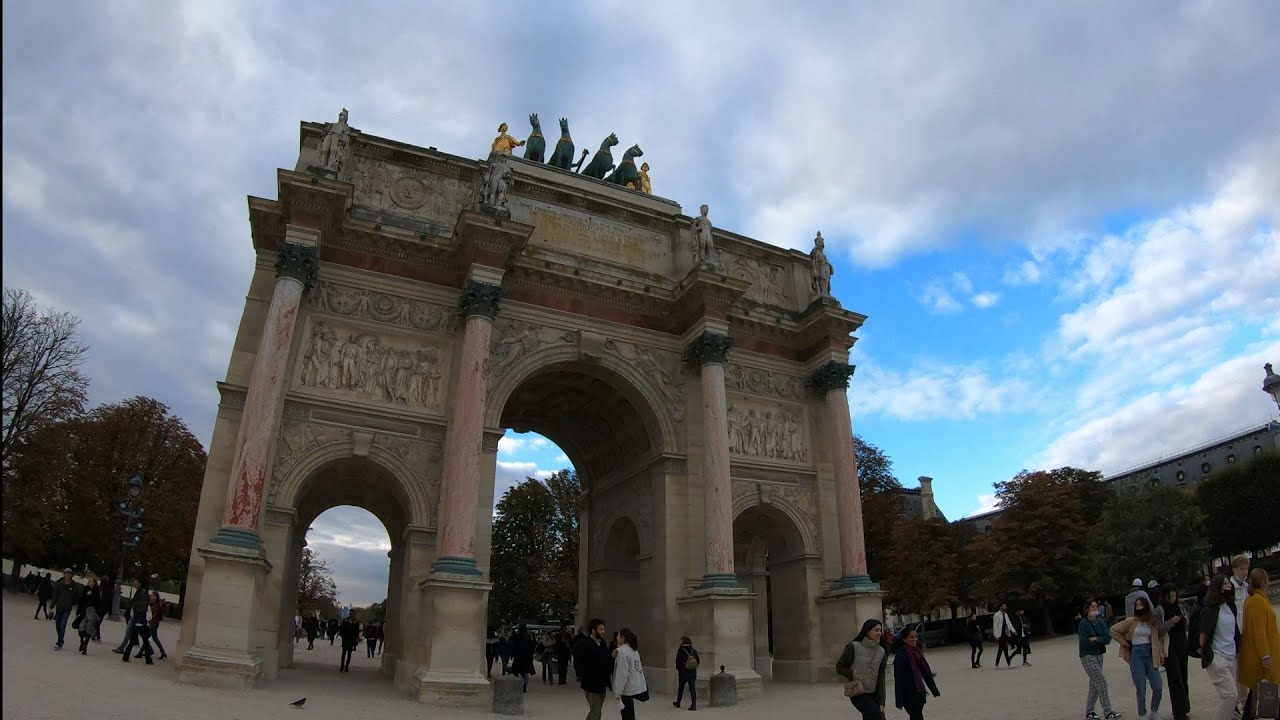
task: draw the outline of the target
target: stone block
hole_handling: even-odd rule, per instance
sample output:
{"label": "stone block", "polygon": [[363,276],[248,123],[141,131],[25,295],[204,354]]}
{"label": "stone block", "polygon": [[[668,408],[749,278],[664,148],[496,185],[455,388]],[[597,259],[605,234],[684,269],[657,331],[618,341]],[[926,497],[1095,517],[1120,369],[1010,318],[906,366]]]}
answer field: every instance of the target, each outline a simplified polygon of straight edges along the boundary
{"label": "stone block", "polygon": [[725,671],[725,667],[721,665],[720,672],[710,678],[710,705],[714,707],[736,705],[738,701],[737,680],[733,675]]}
{"label": "stone block", "polygon": [[521,678],[515,676],[507,675],[496,679],[492,682],[493,692],[493,698],[492,709],[494,713],[502,715],[524,715],[524,697],[523,682]]}

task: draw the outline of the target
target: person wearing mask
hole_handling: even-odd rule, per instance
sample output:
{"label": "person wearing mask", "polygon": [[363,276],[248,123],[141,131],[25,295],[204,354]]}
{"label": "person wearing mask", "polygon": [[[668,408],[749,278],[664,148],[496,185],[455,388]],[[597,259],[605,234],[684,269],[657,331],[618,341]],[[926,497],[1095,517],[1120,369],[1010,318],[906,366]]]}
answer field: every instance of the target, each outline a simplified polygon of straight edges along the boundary
{"label": "person wearing mask", "polygon": [[1235,604],[1235,587],[1230,575],[1222,574],[1212,579],[1201,616],[1199,629],[1202,665],[1219,695],[1220,701],[1214,716],[1215,720],[1230,720],[1234,718],[1238,696],[1237,673],[1237,659],[1241,637],[1237,616],[1241,613]]}
{"label": "person wearing mask", "polygon": [[37,597],[38,603],[33,619],[40,619],[40,614],[44,612],[44,619],[49,620],[53,619],[49,613],[48,606],[53,594],[53,582],[51,578],[51,573],[46,572],[44,576],[39,578],[35,593]]}
{"label": "person wearing mask", "polygon": [[57,637],[55,649],[59,650],[63,649],[66,628],[72,612],[77,606],[80,600],[81,586],[74,581],[72,568],[66,568],[63,572],[63,578],[54,585],[52,598],[55,614],[54,618]]}
{"label": "person wearing mask", "polygon": [[[1133,615],[1115,625],[1110,631],[1112,637],[1120,646],[1120,658],[1129,663],[1131,675],[1137,694],[1137,706],[1140,720],[1159,720],[1159,708],[1163,694],[1163,684],[1158,670],[1165,660],[1164,645],[1161,638],[1165,631],[1157,620],[1155,612],[1144,596],[1135,599]],[[1151,714],[1147,715],[1147,688],[1149,684],[1151,691]]]}
{"label": "person wearing mask", "polygon": [[529,677],[535,673],[534,658],[537,648],[538,642],[528,629],[526,624],[521,623],[518,628],[513,639],[513,657],[511,669],[511,674],[521,676],[523,681],[523,691],[527,692]]}
{"label": "person wearing mask", "polygon": [[151,611],[150,599],[145,587],[140,579],[135,579],[132,584],[136,590],[129,606],[129,626],[126,634],[129,640],[122,652],[122,662],[129,662],[133,648],[141,645],[140,656],[144,658],[147,665],[153,664],[152,657],[154,653],[150,643],[150,628],[149,615]]}
{"label": "person wearing mask", "polygon": [[636,716],[634,704],[636,700],[645,701],[649,698],[642,662],[638,650],[638,638],[630,628],[624,628],[620,632],[611,685],[617,700],[622,720],[635,720]]}
{"label": "person wearing mask", "polygon": [[1096,702],[1101,699],[1105,720],[1118,720],[1124,716],[1113,710],[1109,696],[1107,680],[1103,672],[1103,656],[1111,638],[1110,632],[1097,602],[1090,600],[1082,609],[1082,618],[1078,625],[1079,652],[1081,662],[1089,681],[1089,689],[1086,701],[1086,720],[1098,720],[1099,716],[1095,713]]}
{"label": "person wearing mask", "polygon": [[966,624],[966,633],[971,649],[971,668],[976,669],[981,667],[980,661],[983,653],[983,634],[982,629],[977,619],[976,613],[971,612],[968,617]]}
{"label": "person wearing mask", "polygon": [[570,646],[571,637],[567,627],[561,626],[556,636],[554,650],[557,665],[559,685],[567,685],[568,668],[570,660]]}
{"label": "person wearing mask", "polygon": [[167,654],[160,639],[159,632],[159,626],[163,619],[166,611],[167,604],[160,596],[157,590],[151,590],[149,599],[150,611],[149,631],[156,648],[159,649],[160,655],[159,659],[163,660],[167,659]]}
{"label": "person wearing mask", "polygon": [[675,657],[675,667],[677,671],[678,683],[677,697],[672,706],[679,708],[681,704],[685,687],[689,688],[690,701],[689,710],[696,710],[697,697],[696,692],[697,669],[700,663],[700,657],[688,636],[682,636]]}
{"label": "person wearing mask", "polygon": [[588,713],[585,720],[601,720],[602,709],[605,692],[609,686],[614,669],[614,661],[606,639],[606,630],[604,621],[598,618],[592,618],[588,624],[588,635],[578,639],[573,646],[573,663],[579,679],[579,683],[588,703]]}
{"label": "person wearing mask", "polygon": [[349,672],[350,664],[360,636],[360,629],[358,623],[349,615],[340,623],[338,633],[341,639],[340,672]]}
{"label": "person wearing mask", "polygon": [[927,697],[926,689],[936,697],[940,696],[930,667],[925,657],[918,625],[908,625],[902,632],[896,644],[894,663],[895,697],[895,706],[908,714],[909,720],[924,720],[923,710]]}
{"label": "person wearing mask", "polygon": [[1269,576],[1263,568],[1254,568],[1249,575],[1249,595],[1246,599],[1243,614],[1244,618],[1238,660],[1238,684],[1247,691],[1243,720],[1253,720],[1255,686],[1262,680],[1280,685],[1280,628],[1277,624],[1277,615],[1268,598]]}
{"label": "person wearing mask", "polygon": [[1170,705],[1174,720],[1186,720],[1190,711],[1187,666],[1188,646],[1187,629],[1189,625],[1184,611],[1178,601],[1178,594],[1176,588],[1166,586],[1159,594],[1162,613],[1165,620],[1163,624],[1168,636],[1167,658],[1164,666],[1169,687]]}
{"label": "person wearing mask", "polygon": [[86,580],[86,586],[79,600],[75,621],[73,625],[78,631],[80,640],[79,649],[80,654],[87,655],[87,647],[91,639],[95,636],[100,619],[97,608],[100,603],[101,590],[94,575],[90,574]]}
{"label": "person wearing mask", "polygon": [[862,720],[881,720],[885,709],[887,693],[885,678],[888,652],[884,645],[884,628],[880,620],[868,619],[854,639],[847,644],[836,665],[836,673],[846,680],[845,692],[854,708],[860,713]]}
{"label": "person wearing mask", "polygon": [[1134,578],[1130,591],[1125,598],[1125,618],[1133,616],[1134,612],[1134,604],[1136,599],[1140,597],[1146,599],[1149,608],[1151,604],[1151,599],[1147,593],[1143,588],[1143,581],[1139,578]]}
{"label": "person wearing mask", "polygon": [[995,667],[999,668],[1002,657],[1006,660],[1006,667],[1011,667],[1012,657],[1010,646],[1014,640],[1012,621],[1007,612],[1007,605],[1002,603],[998,611],[993,617],[993,636],[998,640],[997,656]]}

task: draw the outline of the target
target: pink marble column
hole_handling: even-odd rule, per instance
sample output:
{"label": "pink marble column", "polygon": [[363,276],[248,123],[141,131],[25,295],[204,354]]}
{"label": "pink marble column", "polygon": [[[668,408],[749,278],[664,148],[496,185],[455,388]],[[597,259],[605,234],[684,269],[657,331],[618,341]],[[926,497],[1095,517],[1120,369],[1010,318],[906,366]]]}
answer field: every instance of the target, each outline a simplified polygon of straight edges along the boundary
{"label": "pink marble column", "polygon": [[837,519],[839,527],[841,578],[839,587],[873,587],[867,571],[866,552],[856,457],[852,440],[853,436],[847,394],[848,381],[854,370],[853,365],[831,362],[819,369],[813,376],[814,385],[824,392],[835,485]]}
{"label": "pink marble column", "polygon": [[732,341],[729,337],[705,331],[689,347],[689,357],[700,366],[703,413],[703,453],[702,472],[704,492],[704,528],[706,548],[706,570],[700,588],[740,588],[734,570],[732,527],[732,502],[724,367]]}
{"label": "pink marble column", "polygon": [[446,434],[441,499],[438,515],[438,558],[433,566],[433,572],[477,576],[481,575],[475,560],[475,534],[479,481],[479,463],[483,440],[483,429],[492,327],[502,293],[500,286],[468,280],[460,301],[465,318],[459,372]]}
{"label": "pink marble column", "polygon": [[[313,281],[317,267],[317,255],[314,242],[285,241],[281,246],[277,268],[277,279],[251,374],[233,456],[232,472],[223,527],[211,541],[219,544],[255,550],[261,550],[261,541],[258,535],[266,480],[271,467],[271,455],[276,432],[275,422],[288,374],[287,362],[303,294]],[[314,236],[312,231],[299,232]]]}

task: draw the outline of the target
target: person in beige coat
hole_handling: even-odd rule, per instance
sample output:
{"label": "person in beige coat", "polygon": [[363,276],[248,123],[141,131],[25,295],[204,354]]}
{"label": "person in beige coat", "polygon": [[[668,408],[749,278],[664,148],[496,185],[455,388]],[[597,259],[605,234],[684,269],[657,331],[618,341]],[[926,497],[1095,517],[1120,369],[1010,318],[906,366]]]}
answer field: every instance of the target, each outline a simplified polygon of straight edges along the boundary
{"label": "person in beige coat", "polygon": [[[1150,602],[1144,596],[1135,600],[1134,614],[1112,627],[1110,633],[1119,646],[1121,659],[1129,663],[1131,675],[1137,694],[1137,707],[1140,720],[1160,720],[1159,709],[1163,693],[1162,679],[1159,670],[1165,660],[1165,649],[1161,638],[1167,631],[1158,623]],[[1149,683],[1151,688],[1151,714],[1147,715],[1147,687]]]}

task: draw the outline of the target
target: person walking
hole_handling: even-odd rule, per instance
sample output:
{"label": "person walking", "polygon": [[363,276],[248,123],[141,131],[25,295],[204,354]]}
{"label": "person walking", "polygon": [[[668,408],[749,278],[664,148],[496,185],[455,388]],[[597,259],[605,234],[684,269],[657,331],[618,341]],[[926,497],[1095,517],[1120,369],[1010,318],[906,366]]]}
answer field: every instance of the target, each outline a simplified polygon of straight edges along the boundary
{"label": "person walking", "polygon": [[612,685],[613,692],[617,700],[622,720],[636,720],[635,703],[638,698],[642,702],[648,700],[648,691],[642,663],[638,650],[638,638],[630,628],[624,628],[619,633],[619,642],[613,670]]}
{"label": "person walking", "polygon": [[688,636],[682,636],[675,657],[675,667],[677,671],[678,684],[677,697],[672,706],[679,708],[682,701],[684,689],[687,685],[689,690],[690,700],[689,710],[696,710],[697,699],[696,692],[697,669],[700,663],[700,657]]}
{"label": "person walking", "polygon": [[51,601],[55,612],[54,618],[57,638],[55,650],[63,650],[66,628],[72,612],[77,606],[80,600],[81,586],[73,580],[73,572],[71,568],[65,568],[63,572],[63,578],[54,585]]}
{"label": "person walking", "polygon": [[49,613],[48,606],[53,594],[53,583],[51,577],[51,573],[46,572],[44,576],[39,578],[35,593],[37,597],[38,603],[33,619],[40,619],[40,614],[44,612],[44,619],[49,620],[53,618]]}
{"label": "person walking", "polygon": [[522,676],[523,684],[523,691],[527,692],[529,678],[535,671],[534,664],[534,656],[537,649],[538,643],[528,629],[526,624],[521,623],[513,638],[513,659],[511,667],[511,674]]}
{"label": "person walking", "polygon": [[983,631],[977,619],[976,613],[971,612],[966,623],[966,633],[971,649],[971,668],[977,669],[981,667],[980,661],[983,653]]}
{"label": "person walking", "polygon": [[570,659],[571,637],[567,627],[562,626],[556,636],[555,648],[554,648],[557,665],[559,685],[566,685]]}
{"label": "person walking", "polygon": [[1101,699],[1105,720],[1118,720],[1124,716],[1113,710],[1109,696],[1107,680],[1103,672],[1103,655],[1111,639],[1107,623],[1097,602],[1091,600],[1085,604],[1078,626],[1079,652],[1081,662],[1089,681],[1089,689],[1086,701],[1085,720],[1100,720],[1095,710],[1097,700]]}
{"label": "person walking", "polygon": [[930,667],[924,655],[919,629],[921,625],[908,625],[902,632],[896,643],[894,665],[895,693],[895,707],[906,711],[910,720],[924,720],[923,710],[927,697],[926,689],[935,697],[940,696]]}
{"label": "person walking", "polygon": [[132,621],[131,617],[134,607],[138,606],[140,599],[145,606],[146,593],[142,587],[141,580],[136,578],[130,583],[134,590],[133,595],[127,603],[122,600],[122,607],[125,617],[125,629],[124,636],[119,646],[113,649],[113,653],[120,654],[124,653],[127,646],[134,641],[135,625]]}
{"label": "person walking", "polygon": [[100,619],[97,610],[100,600],[101,591],[95,576],[91,574],[86,579],[86,586],[80,597],[73,627],[77,629],[80,638],[79,651],[81,655],[87,655],[87,647],[91,639],[95,636]]}
{"label": "person walking", "polygon": [[1002,603],[998,611],[993,617],[993,637],[998,640],[997,656],[995,667],[999,668],[1002,657],[1006,660],[1006,667],[1012,667],[1012,654],[1009,649],[1014,640],[1012,620],[1007,613],[1007,604]]}
{"label": "person walking", "polygon": [[367,648],[367,657],[371,659],[377,655],[377,650],[381,635],[381,626],[379,622],[375,620],[367,624],[366,629],[365,637]]}
{"label": "person walking", "polygon": [[1243,623],[1244,631],[1241,637],[1238,664],[1238,685],[1247,691],[1243,720],[1254,720],[1254,698],[1256,685],[1261,681],[1280,684],[1280,628],[1277,624],[1277,613],[1269,601],[1267,593],[1269,578],[1265,569],[1255,568],[1249,573],[1249,595],[1245,602]]}
{"label": "person walking", "polygon": [[335,618],[329,618],[327,625],[327,632],[330,643],[332,647],[339,631],[339,621]]}
{"label": "person walking", "polygon": [[150,599],[145,587],[140,579],[135,579],[133,584],[137,591],[130,602],[129,613],[129,627],[126,635],[129,639],[122,652],[122,662],[129,662],[134,647],[141,646],[140,656],[144,658],[147,665],[152,665],[154,652],[150,643],[150,628],[149,615],[151,611]]}
{"label": "person walking", "polygon": [[1201,665],[1208,673],[1210,680],[1219,694],[1220,701],[1214,716],[1215,720],[1233,720],[1238,699],[1237,664],[1241,635],[1237,618],[1242,613],[1235,605],[1235,588],[1232,577],[1226,574],[1221,574],[1212,579],[1201,615],[1199,631],[1200,639]]}
{"label": "person walking", "polygon": [[886,701],[887,691],[885,679],[888,653],[884,645],[884,629],[880,620],[868,619],[853,640],[847,644],[836,665],[835,672],[846,680],[846,695],[863,720],[882,720]]}
{"label": "person walking", "polygon": [[507,626],[502,626],[499,630],[498,637],[497,650],[501,663],[503,675],[510,674],[510,666],[513,653],[512,636],[511,629]]}
{"label": "person walking", "polygon": [[589,621],[587,635],[578,639],[573,646],[573,663],[588,705],[586,720],[600,720],[605,692],[609,686],[614,670],[614,661],[606,639],[606,630],[604,621],[598,618],[594,618]]}
{"label": "person walking", "polygon": [[[1166,632],[1157,621],[1155,612],[1144,596],[1135,599],[1134,614],[1111,628],[1110,633],[1120,646],[1120,658],[1129,663],[1131,675],[1137,694],[1137,707],[1140,720],[1159,720],[1159,708],[1163,693],[1163,686],[1159,670],[1165,659],[1164,645],[1160,637]],[[1151,714],[1147,715],[1147,689],[1149,683],[1151,691]]]}
{"label": "person walking", "polygon": [[314,642],[317,636],[320,635],[320,623],[318,617],[312,616],[304,619],[304,630],[308,643],[307,650],[314,650]]}
{"label": "person walking", "polygon": [[160,652],[160,660],[167,660],[167,653],[160,639],[159,632],[159,626],[163,619],[167,608],[167,603],[162,599],[157,591],[153,589],[150,593],[149,601],[150,609],[149,632],[155,646]]}
{"label": "person walking", "polygon": [[1025,609],[1019,608],[1014,616],[1015,638],[1015,643],[1017,648],[1017,652],[1022,655],[1022,666],[1032,666],[1029,662],[1030,646],[1031,620],[1025,615]]}
{"label": "person walking", "polygon": [[542,668],[542,677],[544,684],[555,684],[556,661],[555,650],[556,641],[553,633],[547,632],[542,636],[539,649],[541,653],[539,658]]}
{"label": "person walking", "polygon": [[1170,705],[1174,720],[1187,720],[1190,711],[1187,664],[1188,650],[1188,634],[1189,621],[1179,601],[1177,589],[1166,585],[1158,595],[1168,639],[1167,656],[1164,666],[1169,689]]}
{"label": "person walking", "polygon": [[115,579],[109,574],[105,574],[103,581],[97,583],[99,599],[96,607],[97,611],[98,621],[95,626],[92,641],[101,645],[101,631],[103,620],[110,616],[112,608],[112,594],[115,587]]}
{"label": "person walking", "polygon": [[349,614],[339,625],[338,631],[341,641],[340,672],[349,672],[350,665],[360,634],[359,626]]}

